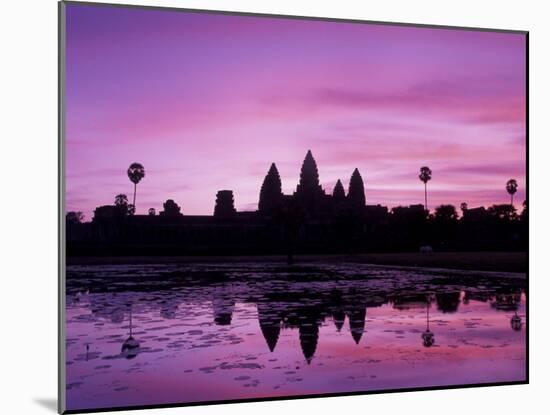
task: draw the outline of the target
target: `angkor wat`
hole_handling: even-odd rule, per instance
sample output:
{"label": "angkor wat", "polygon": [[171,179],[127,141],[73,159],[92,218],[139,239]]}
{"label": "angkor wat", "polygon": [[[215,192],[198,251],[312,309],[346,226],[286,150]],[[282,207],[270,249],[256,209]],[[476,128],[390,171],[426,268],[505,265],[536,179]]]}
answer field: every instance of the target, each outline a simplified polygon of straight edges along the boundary
{"label": "angkor wat", "polygon": [[311,151],[309,149],[302,165],[300,175],[300,180],[293,195],[283,195],[282,190],[282,183],[276,166],[273,162],[261,186],[258,211],[261,216],[275,216],[280,215],[282,211],[290,209],[299,209],[301,214],[310,219],[330,219],[346,211],[361,215],[365,209],[376,209],[387,214],[387,209],[380,206],[373,206],[367,207],[365,203],[365,193],[363,181],[358,169],[354,170],[351,176],[347,197],[342,184],[339,179],[334,188],[332,195],[326,194],[320,184],[317,165]]}
{"label": "angkor wat", "polygon": [[453,205],[439,205],[432,214],[422,204],[396,207],[390,210],[386,206],[366,204],[364,183],[358,168],[352,172],[347,195],[339,179],[331,194],[327,194],[320,184],[318,168],[312,152],[308,151],[302,165],[299,182],[292,196],[283,194],[281,179],[275,163],[271,164],[260,190],[257,211],[236,211],[233,190],[217,191],[213,215],[185,215],[176,201],[169,199],[164,203],[162,211],[158,214],[151,208],[148,215],[136,215],[124,195],[118,195],[114,204],[95,208],[92,222],[82,224],[76,211],[67,213],[67,252],[69,256],[123,255],[128,256],[159,255],[244,255],[277,254],[288,255],[290,263],[293,253],[326,254],[349,254],[371,252],[416,252],[424,246],[443,251],[510,250],[525,251],[527,242],[527,205],[518,216],[513,205],[504,204],[470,209],[463,202],[461,218]]}

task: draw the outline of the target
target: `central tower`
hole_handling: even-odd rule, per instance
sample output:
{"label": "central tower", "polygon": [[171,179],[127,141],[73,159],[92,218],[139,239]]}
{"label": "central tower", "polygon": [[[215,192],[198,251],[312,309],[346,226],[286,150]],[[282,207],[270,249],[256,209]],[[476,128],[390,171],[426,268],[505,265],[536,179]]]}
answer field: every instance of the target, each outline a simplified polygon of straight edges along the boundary
{"label": "central tower", "polygon": [[313,194],[324,194],[323,190],[319,182],[319,175],[317,165],[315,160],[310,149],[308,151],[302,165],[300,175],[300,180],[296,190],[296,195]]}
{"label": "central tower", "polygon": [[308,151],[302,165],[300,175],[300,180],[296,189],[295,196],[302,206],[309,212],[317,210],[322,202],[325,194],[319,182],[319,175],[316,162],[310,149]]}

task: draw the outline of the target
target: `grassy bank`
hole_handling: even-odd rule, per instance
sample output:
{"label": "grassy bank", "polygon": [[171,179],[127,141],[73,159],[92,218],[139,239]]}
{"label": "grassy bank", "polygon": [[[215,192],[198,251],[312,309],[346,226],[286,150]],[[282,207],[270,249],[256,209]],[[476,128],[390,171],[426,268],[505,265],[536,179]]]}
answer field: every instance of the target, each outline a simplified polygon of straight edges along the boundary
{"label": "grassy bank", "polygon": [[[515,272],[527,272],[527,254],[523,252],[438,252],[429,254],[415,253],[388,253],[345,255],[301,255],[295,256],[295,263],[327,262],[331,263],[346,262],[354,262],[367,264],[456,269]],[[184,257],[172,256],[168,257],[156,256],[141,256],[139,257],[70,257],[67,262],[70,265],[119,264],[184,263],[228,263],[251,262],[286,262],[286,256],[192,256]]]}

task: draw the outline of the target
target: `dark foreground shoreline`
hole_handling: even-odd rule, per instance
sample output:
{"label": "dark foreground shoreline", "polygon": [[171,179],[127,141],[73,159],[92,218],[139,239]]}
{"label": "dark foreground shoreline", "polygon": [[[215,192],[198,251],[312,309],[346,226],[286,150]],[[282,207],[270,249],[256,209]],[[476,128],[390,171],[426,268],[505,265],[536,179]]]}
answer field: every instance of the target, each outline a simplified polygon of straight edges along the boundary
{"label": "dark foreground shoreline", "polygon": [[[429,254],[423,253],[383,253],[348,255],[295,255],[294,260],[295,264],[318,262],[337,263],[342,262],[381,265],[471,270],[513,272],[526,272],[528,263],[527,253],[523,252],[438,252]],[[286,255],[273,255],[271,256],[158,256],[82,257],[67,257],[67,265],[97,265],[130,264],[186,263],[224,263],[263,262],[286,263]]]}

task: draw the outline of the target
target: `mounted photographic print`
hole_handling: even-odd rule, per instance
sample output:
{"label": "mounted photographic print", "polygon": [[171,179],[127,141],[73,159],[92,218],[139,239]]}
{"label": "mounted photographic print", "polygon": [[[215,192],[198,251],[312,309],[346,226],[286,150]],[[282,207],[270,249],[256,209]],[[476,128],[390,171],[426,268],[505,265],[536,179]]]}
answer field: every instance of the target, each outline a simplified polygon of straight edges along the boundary
{"label": "mounted photographic print", "polygon": [[528,218],[527,183],[527,32],[72,2],[60,2],[60,412],[78,412],[390,392],[484,385],[527,384]]}

